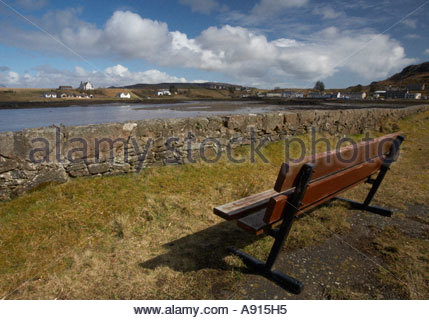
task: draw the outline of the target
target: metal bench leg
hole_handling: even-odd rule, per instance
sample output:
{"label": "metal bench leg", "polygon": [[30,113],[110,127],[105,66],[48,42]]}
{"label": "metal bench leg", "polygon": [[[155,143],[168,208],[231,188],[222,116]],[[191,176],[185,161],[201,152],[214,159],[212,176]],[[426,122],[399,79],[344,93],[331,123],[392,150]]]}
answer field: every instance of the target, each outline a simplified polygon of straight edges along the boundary
{"label": "metal bench leg", "polygon": [[296,184],[295,189],[290,201],[286,204],[283,215],[283,221],[279,229],[270,233],[275,239],[266,263],[265,263],[246,253],[233,247],[229,248],[229,251],[241,258],[244,263],[250,268],[253,269],[278,285],[292,293],[298,294],[303,290],[303,285],[300,281],[277,270],[273,269],[275,262],[286,239],[289,233],[297,212],[308,186],[314,169],[314,164],[308,163],[303,166]]}
{"label": "metal bench leg", "polygon": [[237,255],[249,269],[251,269],[259,273],[268,279],[274,282],[284,289],[290,292],[295,294],[299,294],[303,289],[303,285],[300,281],[277,270],[272,270],[268,269],[265,263],[258,259],[250,255],[243,251],[237,249],[233,247],[228,248],[228,250],[235,255]]}
{"label": "metal bench leg", "polygon": [[391,217],[391,216],[393,212],[389,209],[376,206],[365,206],[364,203],[359,202],[349,199],[338,197],[336,197],[332,200],[338,200],[346,202],[350,204],[352,208],[359,210],[366,211],[383,216],[387,217]]}
{"label": "metal bench leg", "polygon": [[387,209],[376,206],[371,206],[369,205],[376,193],[386,174],[390,167],[391,163],[395,161],[399,153],[400,146],[404,139],[404,136],[398,136],[394,141],[391,147],[390,151],[381,167],[380,171],[375,180],[370,179],[369,182],[373,185],[363,203],[348,199],[339,197],[335,197],[334,200],[338,200],[347,202],[354,208],[360,210],[366,211],[380,215],[389,217],[393,214],[392,210]]}

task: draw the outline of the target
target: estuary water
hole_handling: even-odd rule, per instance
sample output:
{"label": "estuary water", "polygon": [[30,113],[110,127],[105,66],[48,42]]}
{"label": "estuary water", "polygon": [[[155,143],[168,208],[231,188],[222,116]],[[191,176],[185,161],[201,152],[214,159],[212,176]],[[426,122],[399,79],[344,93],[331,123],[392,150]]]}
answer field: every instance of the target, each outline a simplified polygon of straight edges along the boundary
{"label": "estuary water", "polygon": [[17,131],[28,128],[35,128],[53,125],[58,125],[62,124],[66,126],[79,125],[98,124],[116,122],[123,122],[131,120],[160,119],[158,118],[179,118],[205,116],[238,114],[259,113],[277,110],[278,106],[246,101],[211,101],[207,102],[199,101],[169,104],[128,104],[124,103],[106,104],[96,104],[83,106],[75,105],[64,107],[52,107],[17,109],[4,109],[0,110],[0,132],[11,131]]}

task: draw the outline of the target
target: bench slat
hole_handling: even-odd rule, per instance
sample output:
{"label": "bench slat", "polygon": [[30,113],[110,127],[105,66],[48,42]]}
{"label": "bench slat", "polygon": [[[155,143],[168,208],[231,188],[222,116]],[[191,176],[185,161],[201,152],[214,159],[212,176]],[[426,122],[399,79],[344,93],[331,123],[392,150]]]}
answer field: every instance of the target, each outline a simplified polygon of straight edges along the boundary
{"label": "bench slat", "polygon": [[227,220],[232,220],[240,218],[247,214],[254,212],[262,208],[266,209],[269,199],[279,194],[275,190],[271,189],[245,198],[243,198],[214,208],[214,213],[219,216]]}
{"label": "bench slat", "polygon": [[305,163],[311,162],[315,164],[315,170],[312,177],[313,180],[320,178],[362,163],[368,160],[388,153],[394,140],[400,133],[392,133],[367,142],[362,142],[342,148],[339,150],[332,150],[329,152],[321,153],[314,156],[307,156],[304,160],[299,163],[290,165],[286,163],[282,164],[278,177],[275,184],[274,189],[279,193],[292,188],[295,180],[298,175],[301,168]]}
{"label": "bench slat", "polygon": [[[326,178],[317,180],[310,183],[304,197],[298,214],[302,214],[310,209],[327,201],[354,186],[364,181],[370,176],[375,173],[380,169],[383,162],[383,157],[378,157],[373,160],[326,177]],[[271,227],[274,223],[281,221],[281,214],[279,217],[278,213],[284,206],[286,202],[285,199],[279,199],[280,195],[275,202],[276,210],[266,211],[263,215],[259,212],[254,213],[238,220],[238,225],[246,230],[256,234],[260,234]]]}

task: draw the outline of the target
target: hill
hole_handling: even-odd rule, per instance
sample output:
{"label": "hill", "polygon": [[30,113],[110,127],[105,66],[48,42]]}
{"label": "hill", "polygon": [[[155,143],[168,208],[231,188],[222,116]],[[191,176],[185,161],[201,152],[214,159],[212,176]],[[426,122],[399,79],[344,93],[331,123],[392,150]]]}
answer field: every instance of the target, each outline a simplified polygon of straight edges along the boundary
{"label": "hill", "polygon": [[193,89],[200,88],[211,89],[215,89],[242,88],[242,86],[233,84],[226,83],[210,82],[206,82],[202,83],[170,83],[148,84],[140,83],[142,84],[136,84],[120,87],[109,87],[112,88],[137,89],[153,89],[151,90],[159,89],[163,89],[163,88],[167,89],[173,86],[178,89]]}
{"label": "hill", "polygon": [[385,80],[377,81],[372,82],[370,85],[364,86],[358,85],[347,88],[347,90],[370,91],[385,89],[389,87],[406,88],[410,85],[421,85],[426,84],[426,92],[429,88],[429,62],[425,62],[417,65],[411,65],[406,67],[400,72],[393,75]]}
{"label": "hill", "polygon": [[386,80],[384,82],[394,82],[399,83],[403,82],[414,83],[424,83],[425,81],[429,81],[429,62],[425,62],[418,65],[411,65],[405,68],[400,72],[395,74]]}

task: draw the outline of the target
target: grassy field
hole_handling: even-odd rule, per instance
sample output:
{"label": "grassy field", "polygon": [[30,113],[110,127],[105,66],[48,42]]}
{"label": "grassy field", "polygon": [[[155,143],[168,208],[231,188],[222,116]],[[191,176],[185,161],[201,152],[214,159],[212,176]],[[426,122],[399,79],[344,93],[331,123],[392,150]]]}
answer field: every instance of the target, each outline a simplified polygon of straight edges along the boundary
{"label": "grassy field", "polygon": [[[190,89],[178,94],[174,94],[171,96],[156,96],[154,90],[148,89],[134,89],[130,90],[126,89],[105,88],[103,89],[97,89],[88,93],[94,94],[94,97],[91,101],[109,101],[116,102],[125,100],[116,97],[117,94],[123,92],[129,92],[131,95],[131,99],[126,99],[126,101],[147,101],[149,97],[152,100],[180,100],[184,99],[188,100],[197,99],[229,99],[235,97],[240,97],[239,93],[232,95],[226,90],[213,90],[201,88]],[[59,98],[53,99],[43,98],[42,96],[44,92],[48,92],[55,91],[59,94],[63,92],[78,95],[82,93],[81,91],[76,89],[65,91],[50,89],[35,89],[13,88],[0,88],[0,103],[15,102],[51,102],[53,103],[73,101],[71,102],[82,101],[87,101],[76,98]]]}
{"label": "grassy field", "polygon": [[[283,157],[283,144],[278,142],[267,146],[263,151],[271,163],[254,163],[232,164],[225,161],[214,164],[200,164],[143,169],[141,173],[112,177],[80,178],[61,185],[47,185],[14,200],[0,203],[0,298],[15,299],[211,299],[234,297],[245,278],[240,260],[226,253],[226,246],[234,245],[262,259],[273,241],[268,237],[253,237],[212,214],[213,207],[272,187]],[[376,197],[379,204],[397,208],[399,218],[413,205],[427,206],[429,202],[429,111],[398,122],[406,138],[399,161],[393,165]],[[429,298],[428,280],[428,239],[411,238],[397,229],[381,228],[371,246],[382,258],[383,266],[394,273],[394,278],[382,270],[375,276],[401,299]],[[319,209],[296,222],[288,240],[287,251],[299,250],[322,243],[336,234],[343,234],[352,231],[349,221],[351,213],[344,205],[335,204]],[[331,292],[330,298],[366,298],[349,287],[341,291]],[[362,185],[346,194],[351,198],[362,199],[369,186]],[[248,155],[248,147],[235,151],[242,155]],[[429,224],[427,215],[420,219]]]}

